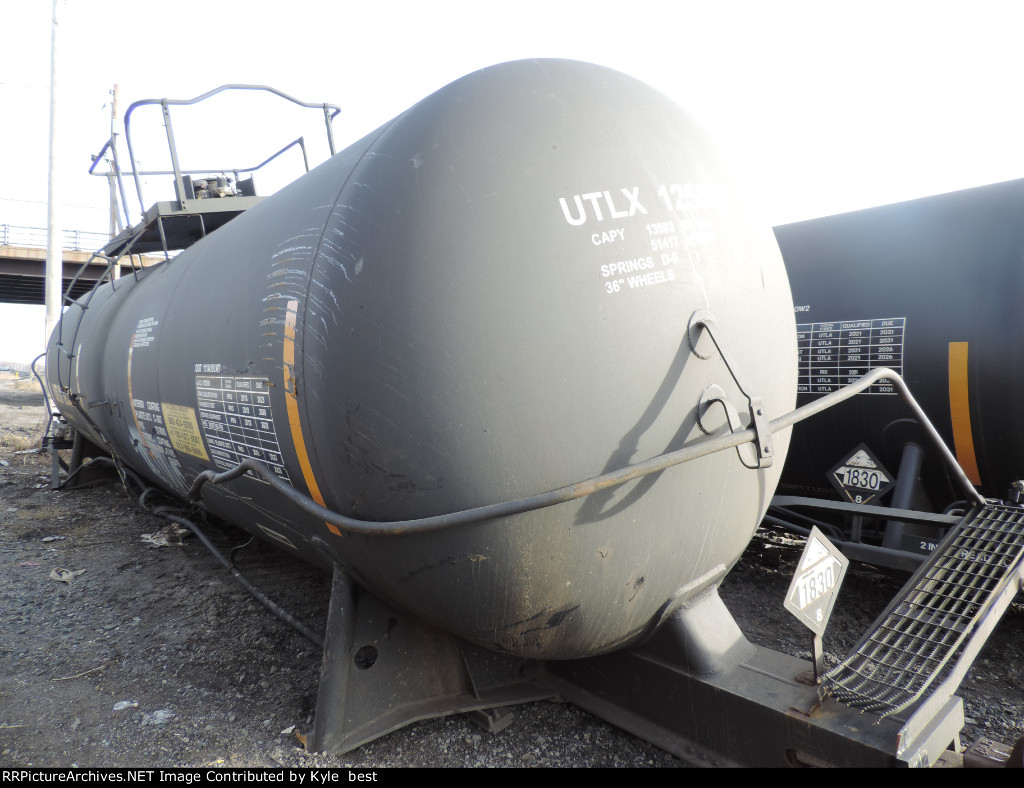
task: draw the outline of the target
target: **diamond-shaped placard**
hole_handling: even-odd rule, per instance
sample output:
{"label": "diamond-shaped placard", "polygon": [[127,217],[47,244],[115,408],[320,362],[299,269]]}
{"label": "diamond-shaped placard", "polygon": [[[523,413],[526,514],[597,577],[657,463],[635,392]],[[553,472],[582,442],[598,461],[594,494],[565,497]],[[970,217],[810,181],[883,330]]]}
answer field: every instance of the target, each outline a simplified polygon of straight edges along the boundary
{"label": "diamond-shaped placard", "polygon": [[822,636],[832,611],[838,592],[849,562],[828,540],[817,527],[813,527],[786,596],[784,607],[788,610],[816,634]]}
{"label": "diamond-shaped placard", "polygon": [[893,487],[895,483],[891,474],[874,455],[866,445],[862,443],[850,454],[833,468],[828,474],[829,480],[846,499],[857,504],[866,504],[876,500]]}

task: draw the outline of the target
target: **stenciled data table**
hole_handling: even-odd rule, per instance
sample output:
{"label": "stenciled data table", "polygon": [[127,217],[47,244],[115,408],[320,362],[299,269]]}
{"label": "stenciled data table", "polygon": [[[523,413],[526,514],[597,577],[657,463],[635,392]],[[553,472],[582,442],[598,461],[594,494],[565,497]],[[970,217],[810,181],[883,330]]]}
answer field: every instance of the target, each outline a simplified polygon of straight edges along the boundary
{"label": "stenciled data table", "polygon": [[[905,323],[906,317],[838,322],[804,323],[797,326],[799,369],[798,394],[826,394],[854,382],[874,368],[887,367],[902,376]],[[871,385],[864,393],[879,394],[893,394],[897,392],[889,379],[883,378]]]}

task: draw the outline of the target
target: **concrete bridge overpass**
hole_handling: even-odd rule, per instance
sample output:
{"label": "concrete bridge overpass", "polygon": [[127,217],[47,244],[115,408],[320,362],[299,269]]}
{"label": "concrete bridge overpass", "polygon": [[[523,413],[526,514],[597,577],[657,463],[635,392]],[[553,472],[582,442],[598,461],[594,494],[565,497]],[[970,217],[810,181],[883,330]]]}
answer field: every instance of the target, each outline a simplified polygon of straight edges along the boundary
{"label": "concrete bridge overpass", "polygon": [[[0,224],[0,303],[44,304],[47,229]],[[81,267],[90,261],[93,252],[106,244],[109,238],[106,234],[71,230],[64,231],[62,240],[63,278],[62,292],[66,291]],[[81,275],[71,294],[77,298],[89,291],[106,270],[106,261],[97,258]],[[131,270],[128,261],[124,259],[122,270]]]}

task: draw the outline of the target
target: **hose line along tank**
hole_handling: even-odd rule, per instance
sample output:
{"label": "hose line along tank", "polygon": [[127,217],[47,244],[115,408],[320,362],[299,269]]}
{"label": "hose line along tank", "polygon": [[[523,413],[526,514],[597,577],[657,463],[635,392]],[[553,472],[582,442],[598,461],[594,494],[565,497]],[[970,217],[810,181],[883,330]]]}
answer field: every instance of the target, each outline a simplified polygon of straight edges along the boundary
{"label": "hose line along tank", "polygon": [[[772,232],[748,221],[705,135],[678,106],[644,84],[606,68],[571,61],[531,60],[485,68],[443,88],[169,261],[95,290],[86,306],[70,306],[48,347],[47,379],[62,413],[82,434],[167,490],[183,496],[198,473],[254,457],[298,490],[334,511],[373,522],[416,519],[534,495],[671,451],[703,435],[695,420],[701,394],[716,383],[746,423],[743,394],[720,355],[694,354],[687,339],[687,322],[696,310],[710,310],[738,368],[755,384],[770,417],[792,409],[796,395],[796,345],[791,294]],[[727,450],[558,506],[429,533],[368,535],[347,532],[304,512],[252,475],[204,489],[204,507],[315,562],[337,565],[373,593],[441,628],[493,649],[526,657],[561,659],[591,656],[634,643],[675,608],[717,582],[746,546],[777,484],[789,431],[774,436],[775,464],[751,470],[738,450]]]}

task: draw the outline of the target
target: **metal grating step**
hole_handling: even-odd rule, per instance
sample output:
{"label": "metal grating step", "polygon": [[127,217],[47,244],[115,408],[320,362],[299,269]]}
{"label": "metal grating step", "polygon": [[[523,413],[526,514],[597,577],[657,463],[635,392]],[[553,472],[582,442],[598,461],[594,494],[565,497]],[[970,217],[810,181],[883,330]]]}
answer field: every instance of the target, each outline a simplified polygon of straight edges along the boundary
{"label": "metal grating step", "polygon": [[[920,699],[940,676],[952,695],[966,673],[975,655],[1010,602],[1024,575],[1024,507],[991,503],[967,516],[955,527],[843,662],[824,677],[823,692],[845,704],[886,717],[905,710]],[[951,659],[959,654],[961,661],[951,666]]]}

